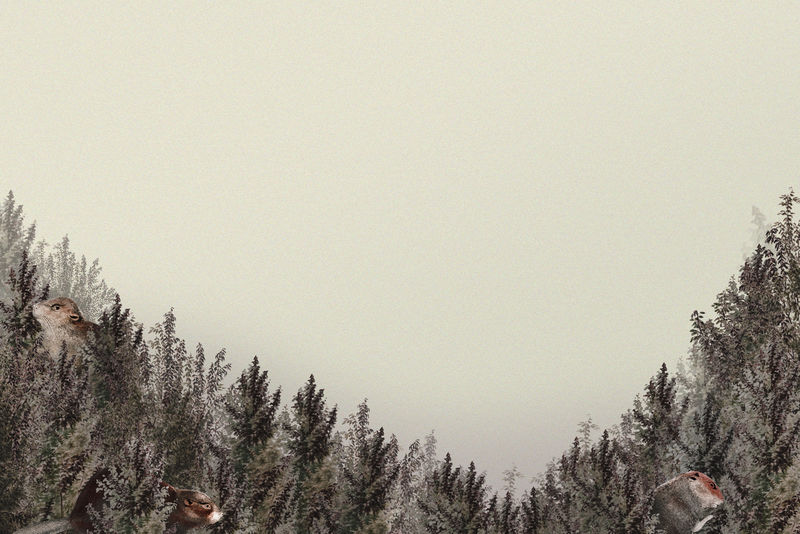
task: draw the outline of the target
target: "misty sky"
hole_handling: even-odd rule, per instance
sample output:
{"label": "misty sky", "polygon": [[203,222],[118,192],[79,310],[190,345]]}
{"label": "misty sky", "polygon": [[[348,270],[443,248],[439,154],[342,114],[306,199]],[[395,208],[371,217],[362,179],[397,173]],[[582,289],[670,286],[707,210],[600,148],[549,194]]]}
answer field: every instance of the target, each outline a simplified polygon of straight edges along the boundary
{"label": "misty sky", "polygon": [[226,346],[235,375],[257,354],[287,400],[312,373],[344,416],[368,397],[374,425],[396,434],[404,446],[435,428],[441,456],[448,450],[460,465],[473,460],[497,487],[503,470],[514,464],[531,476],[566,448],[588,413],[601,426],[613,425],[663,361],[672,369],[688,349],[690,313],[708,309],[742,261],[743,249],[751,240],[752,205],[774,221],[779,196],[797,183],[800,148],[799,4],[623,3],[292,3],[16,3],[0,5],[0,193],[12,189],[41,237],[53,243],[68,233],[75,251],[101,260],[105,275],[140,321],[150,326],[174,306],[180,335],[212,352]]}

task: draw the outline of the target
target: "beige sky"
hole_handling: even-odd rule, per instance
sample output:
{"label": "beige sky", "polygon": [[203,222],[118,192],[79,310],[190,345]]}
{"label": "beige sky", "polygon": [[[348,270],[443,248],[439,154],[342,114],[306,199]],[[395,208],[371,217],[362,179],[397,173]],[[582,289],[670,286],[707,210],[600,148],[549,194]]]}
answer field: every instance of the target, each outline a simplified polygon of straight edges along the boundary
{"label": "beige sky", "polygon": [[754,204],[773,220],[779,195],[797,182],[800,147],[800,74],[799,5],[794,3],[544,3],[218,3],[15,3],[0,5],[0,187],[13,190],[42,237],[52,242],[68,233],[77,252],[100,258],[106,277],[139,319],[150,326],[174,305],[180,334],[212,351],[226,346],[237,374],[256,353],[289,398],[311,372],[345,415],[367,396],[374,423],[398,435],[403,445],[435,428],[442,455],[449,450],[459,464],[474,460],[495,484],[512,463],[531,476],[567,446],[587,413],[603,426],[612,425],[664,360],[671,368],[687,350],[691,310],[707,309],[740,263]]}

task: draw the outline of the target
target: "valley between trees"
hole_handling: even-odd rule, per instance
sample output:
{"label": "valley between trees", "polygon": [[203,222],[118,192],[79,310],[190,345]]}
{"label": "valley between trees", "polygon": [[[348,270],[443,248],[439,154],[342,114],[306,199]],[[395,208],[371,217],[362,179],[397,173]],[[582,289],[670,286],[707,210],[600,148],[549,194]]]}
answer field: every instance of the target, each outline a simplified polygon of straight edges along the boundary
{"label": "valley between trees", "polygon": [[[492,491],[477,465],[458,466],[437,450],[433,435],[421,438],[402,451],[390,429],[372,427],[366,401],[351,415],[340,414],[312,375],[299,391],[287,392],[271,382],[262,362],[255,357],[229,387],[222,386],[231,369],[224,351],[207,355],[202,345],[191,348],[176,336],[174,312],[167,312],[160,323],[144,328],[102,277],[99,263],[76,257],[66,239],[54,246],[39,242],[11,192],[0,207],[0,453],[0,533],[68,514],[82,485],[98,466],[111,466],[109,505],[97,511],[96,532],[163,532],[170,509],[158,487],[159,479],[202,490],[213,498],[225,514],[208,532],[412,534],[433,533],[508,534],[655,533],[651,493],[659,484],[681,472],[697,469],[715,478],[726,498],[703,533],[799,532],[800,526],[800,227],[794,217],[799,198],[791,192],[780,198],[779,218],[727,285],[723,287],[708,313],[691,313],[692,347],[681,370],[657,369],[616,425],[596,435],[590,423],[583,424],[578,436],[530,487]],[[99,328],[79,354],[62,353],[56,361],[42,351],[40,328],[30,311],[33,303],[55,296],[70,296]]]}

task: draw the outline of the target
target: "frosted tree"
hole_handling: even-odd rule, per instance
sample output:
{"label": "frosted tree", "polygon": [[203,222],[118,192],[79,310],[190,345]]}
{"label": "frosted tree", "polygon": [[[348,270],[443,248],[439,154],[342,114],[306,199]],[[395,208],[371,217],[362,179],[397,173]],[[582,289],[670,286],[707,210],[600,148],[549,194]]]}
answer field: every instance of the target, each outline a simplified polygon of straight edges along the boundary
{"label": "frosted tree", "polygon": [[424,498],[426,490],[426,481],[429,480],[437,466],[435,434],[432,432],[425,437],[423,444],[418,439],[410,444],[407,451],[399,461],[398,477],[393,487],[388,505],[387,515],[391,534],[421,534],[426,532],[424,521],[424,514],[420,506],[419,499]]}
{"label": "frosted tree", "polygon": [[365,400],[359,405],[356,413],[345,418],[346,429],[343,436],[344,442],[341,448],[339,469],[342,501],[339,530],[343,533],[356,532],[372,533],[387,532],[388,526],[383,516],[393,485],[400,471],[400,467],[397,461],[398,445],[394,435],[386,441],[383,427],[376,431],[369,427],[369,409]]}
{"label": "frosted tree", "polygon": [[65,236],[58,244],[51,247],[44,241],[37,243],[32,255],[35,262],[39,267],[43,279],[49,286],[51,295],[68,297],[73,299],[87,318],[91,320],[97,320],[105,309],[113,304],[115,293],[114,289],[108,286],[101,276],[102,270],[97,259],[89,263],[84,255],[78,259],[75,253],[71,251],[69,238]]}
{"label": "frosted tree", "polygon": [[18,266],[24,254],[29,254],[35,238],[35,223],[26,227],[22,211],[23,206],[16,203],[14,193],[10,191],[0,206],[0,278],[3,282],[0,286],[0,301],[6,300],[10,295],[10,289],[4,284],[10,268]]}

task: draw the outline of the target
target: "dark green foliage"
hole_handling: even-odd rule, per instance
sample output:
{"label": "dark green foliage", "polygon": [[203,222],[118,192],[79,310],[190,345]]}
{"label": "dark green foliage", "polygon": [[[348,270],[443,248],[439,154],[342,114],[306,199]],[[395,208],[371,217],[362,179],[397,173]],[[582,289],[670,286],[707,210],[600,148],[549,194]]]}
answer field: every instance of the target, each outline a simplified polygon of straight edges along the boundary
{"label": "dark green foliage", "polygon": [[488,504],[486,516],[486,532],[493,534],[514,534],[519,531],[518,521],[521,507],[515,501],[510,492],[506,492],[502,501],[499,502],[497,494],[493,495]]}
{"label": "dark green foliage", "polygon": [[311,375],[305,386],[298,391],[293,400],[292,407],[292,424],[288,426],[289,436],[289,447],[296,460],[295,464],[298,470],[302,472],[319,464],[326,458],[330,451],[330,437],[336,421],[337,407],[327,410],[323,389],[317,390],[314,376]]}
{"label": "dark green foliage", "polygon": [[146,395],[145,371],[148,360],[147,347],[143,339],[141,327],[136,325],[128,309],[124,309],[118,295],[112,307],[101,316],[98,331],[91,336],[82,354],[89,367],[89,389],[91,393],[91,401],[84,416],[91,425],[91,446],[95,453],[105,458],[115,458],[118,452],[129,442],[146,437],[145,431],[153,431],[152,418],[155,414],[151,400]]}
{"label": "dark green foliage", "polygon": [[712,391],[702,398],[701,405],[684,425],[683,432],[685,437],[681,441],[681,446],[686,458],[687,464],[704,473],[723,473],[730,446],[734,437],[735,427],[729,424],[724,430],[721,419],[722,409]]}
{"label": "dark green foliage", "polygon": [[92,530],[97,532],[120,533],[159,532],[164,531],[164,521],[173,507],[165,502],[166,490],[160,486],[161,472],[161,458],[155,451],[153,446],[140,440],[135,440],[124,445],[112,467],[99,469],[95,474],[98,481],[98,486],[106,497],[105,505],[93,507],[88,514],[93,526]]}
{"label": "dark green foliage", "polygon": [[[789,487],[785,482],[796,461],[800,423],[797,416],[800,406],[800,363],[798,329],[800,293],[798,258],[800,247],[800,232],[794,218],[794,207],[799,199],[791,192],[781,198],[780,220],[767,233],[765,246],[758,246],[742,267],[736,284],[733,280],[719,296],[714,307],[717,316],[709,320],[696,311],[692,318],[693,360],[696,380],[688,386],[698,392],[695,402],[703,402],[685,427],[689,444],[688,457],[709,467],[727,489],[725,514],[715,526],[726,530],[759,531],[790,529],[791,519],[797,515],[792,500],[775,489]],[[777,521],[769,517],[779,509],[782,519]]]}
{"label": "dark green foliage", "polygon": [[89,377],[88,368],[78,355],[69,355],[66,350],[61,350],[51,381],[50,396],[48,408],[52,415],[55,428],[60,429],[70,428],[80,421],[89,401],[88,394]]}
{"label": "dark green foliage", "polygon": [[5,527],[0,526],[0,532],[11,532],[12,527],[21,527],[34,516],[33,511],[22,506],[25,501],[28,478],[20,469],[29,463],[28,458],[30,451],[35,445],[35,431],[32,427],[34,423],[35,399],[28,398],[25,386],[14,374],[3,372],[0,376],[0,435],[3,444],[0,448],[0,525],[9,525]]}
{"label": "dark green foliage", "polygon": [[[32,315],[31,306],[34,301],[46,297],[46,290],[37,294],[36,267],[29,261],[26,250],[22,250],[19,266],[9,270],[8,282],[5,286],[8,300],[0,303],[0,337],[3,343],[0,349],[0,448],[0,517],[0,525],[21,526],[43,509],[46,514],[53,508],[55,492],[55,465],[40,452],[53,447],[52,431],[48,434],[47,410],[54,397],[50,377],[55,374],[45,358],[36,354],[38,325]],[[35,496],[29,490],[31,485],[48,484],[47,490]],[[64,410],[57,410],[55,414],[64,415]]]}
{"label": "dark green foliage", "polygon": [[229,449],[212,443],[211,448],[213,470],[210,479],[212,486],[216,488],[218,497],[217,503],[224,514],[220,522],[211,527],[213,532],[222,533],[235,532],[237,528],[245,522],[242,516],[246,505],[244,501],[244,489],[234,471]]}

